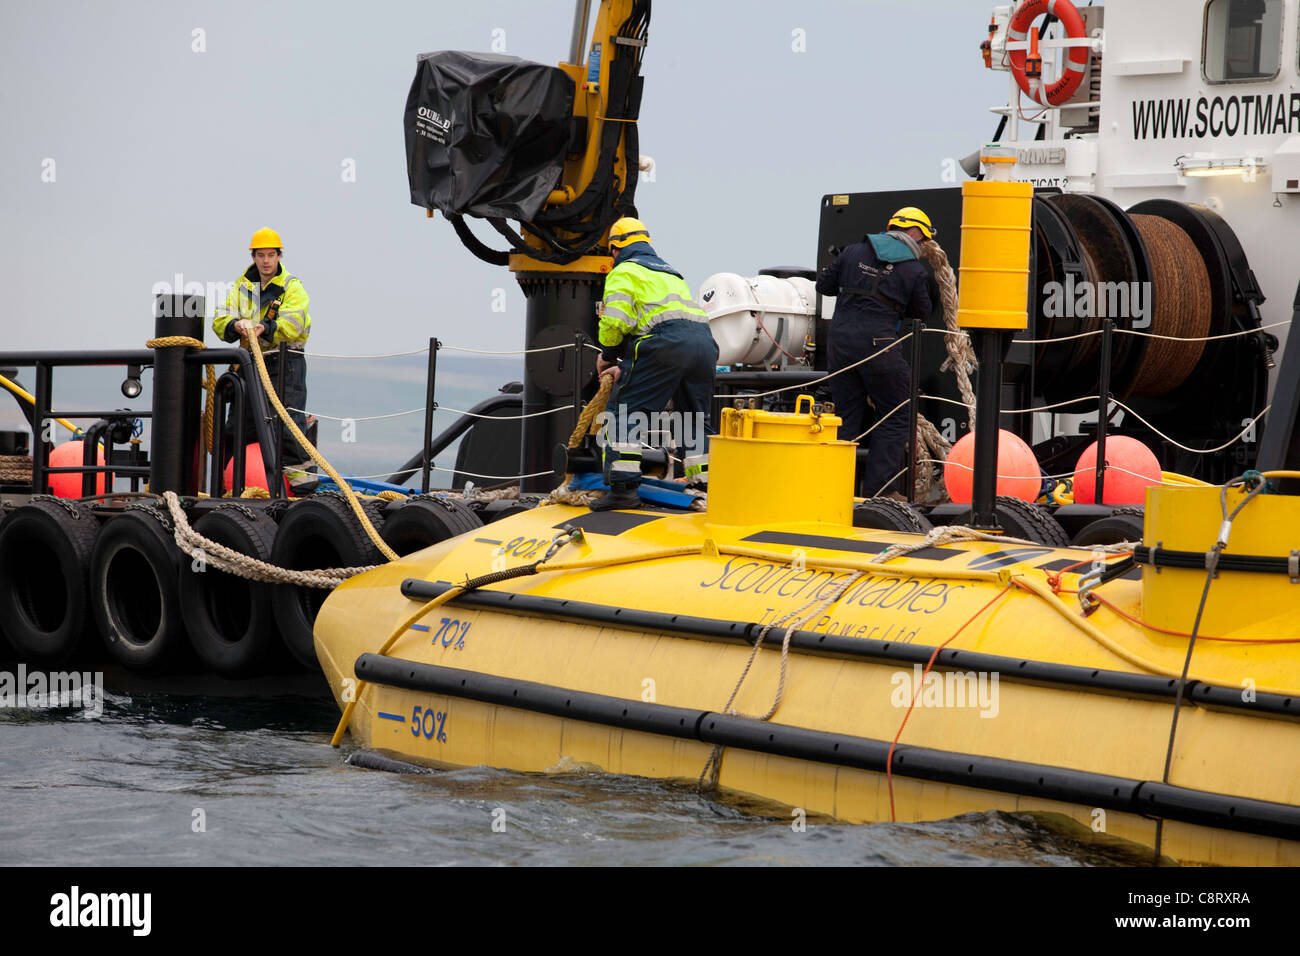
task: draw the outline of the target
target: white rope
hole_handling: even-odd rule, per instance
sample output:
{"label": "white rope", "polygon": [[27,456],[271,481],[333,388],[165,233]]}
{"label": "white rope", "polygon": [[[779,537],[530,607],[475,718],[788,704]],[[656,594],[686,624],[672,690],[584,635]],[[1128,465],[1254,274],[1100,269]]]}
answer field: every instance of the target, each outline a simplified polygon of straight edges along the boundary
{"label": "white rope", "polygon": [[[491,415],[460,410],[445,406],[439,406],[434,409],[435,412],[449,412],[483,419],[514,420],[529,418],[553,414],[558,412],[571,410],[575,407],[571,404],[537,412],[518,415]],[[342,422],[356,422],[389,419],[424,412],[424,407],[382,415],[344,418],[332,416],[317,412],[308,412],[302,409],[290,408],[290,411],[310,414],[319,419]]]}
{"label": "white rope", "polygon": [[[500,350],[489,350],[441,344],[438,351],[455,351],[486,355],[525,355],[572,348],[572,344],[566,344],[530,349]],[[364,359],[368,360],[409,356],[427,353],[430,349],[426,346],[418,349],[399,352],[367,354],[343,354],[312,352],[303,352],[308,357],[330,359]],[[600,347],[584,342],[585,347],[597,351],[601,351]]]}
{"label": "white rope", "polygon": [[394,418],[418,413],[422,413],[426,410],[422,407],[404,411],[381,415],[357,417],[336,417],[317,412],[307,412],[306,410],[290,407],[288,411],[301,413],[305,415],[311,415],[319,419],[343,422],[355,422],[380,420]]}
{"label": "white rope", "polygon": [[[1038,412],[1043,412],[1062,407],[1088,401],[1095,402],[1099,401],[1099,396],[1085,396],[1049,405],[1032,407],[1021,409],[999,409],[999,414],[1020,414]],[[967,407],[963,402],[944,397],[921,394],[918,398],[955,405],[963,408]]]}
{"label": "white rope", "polygon": [[1290,320],[1282,322],[1262,325],[1257,329],[1253,329],[1223,334],[1199,337],[1176,337],[1137,330],[1117,328],[1113,331],[1120,333],[1164,340],[1192,342],[1202,342],[1251,335],[1263,330],[1291,325]]}
{"label": "white rope", "polygon": [[531,354],[573,348],[572,344],[564,344],[554,346],[531,349],[501,350],[488,350],[446,345],[441,345],[440,350],[456,351],[476,354],[493,355],[510,355]]}
{"label": "white rope", "polygon": [[517,415],[491,415],[460,410],[441,405],[436,411],[446,411],[478,418],[503,420],[517,420],[548,415],[563,411],[572,410],[575,406],[571,404],[537,412]]}
{"label": "white rope", "polygon": [[717,399],[755,398],[762,398],[782,392],[795,389],[809,388],[850,370],[869,361],[909,339],[912,333],[909,332],[877,351],[859,360],[836,371],[816,379],[759,393],[729,394],[717,394],[710,397]]}
{"label": "white rope", "polygon": [[1243,438],[1254,426],[1271,408],[1271,404],[1267,406],[1257,415],[1233,438],[1227,442],[1214,448],[1206,449],[1196,449],[1182,444],[1157,429],[1132,409],[1115,399],[1114,404],[1131,414],[1158,435],[1168,442],[1185,451],[1196,454],[1209,454],[1224,450]]}
{"label": "white rope", "polygon": [[851,441],[859,442],[881,424],[900,409],[909,404],[910,399],[902,402],[897,405],[889,412],[880,418],[871,426],[865,431]]}
{"label": "white rope", "polygon": [[337,354],[313,352],[304,352],[306,356],[312,358],[339,359],[377,359],[409,356],[428,352],[428,346],[423,348],[402,352],[357,355],[347,354]]}

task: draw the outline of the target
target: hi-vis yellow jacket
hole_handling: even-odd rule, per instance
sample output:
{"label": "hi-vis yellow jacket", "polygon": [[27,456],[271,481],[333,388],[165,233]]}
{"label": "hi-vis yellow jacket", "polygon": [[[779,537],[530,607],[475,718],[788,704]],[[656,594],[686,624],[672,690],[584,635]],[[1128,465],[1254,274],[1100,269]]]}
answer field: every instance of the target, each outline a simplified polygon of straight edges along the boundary
{"label": "hi-vis yellow jacket", "polygon": [[633,261],[622,261],[606,277],[597,337],[609,357],[627,336],[638,337],[646,334],[659,322],[677,319],[707,321],[707,315],[694,301],[687,283],[676,274],[649,269]]}
{"label": "hi-vis yellow jacket", "polygon": [[[222,305],[215,308],[212,327],[217,336],[228,342],[240,341],[233,324],[241,319],[261,322],[266,328],[265,334],[259,338],[260,347],[265,351],[285,342],[290,348],[303,349],[308,338],[311,323],[308,313],[309,299],[301,280],[286,271],[283,265],[265,289],[261,288],[260,275],[255,263],[239,278]],[[267,319],[268,308],[278,299],[280,303],[276,319]]]}

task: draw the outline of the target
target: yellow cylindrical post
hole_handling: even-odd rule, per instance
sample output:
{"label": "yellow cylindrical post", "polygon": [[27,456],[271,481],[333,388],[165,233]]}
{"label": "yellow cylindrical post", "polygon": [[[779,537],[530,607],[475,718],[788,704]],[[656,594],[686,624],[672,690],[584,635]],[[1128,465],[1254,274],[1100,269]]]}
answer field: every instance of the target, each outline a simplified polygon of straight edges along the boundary
{"label": "yellow cylindrical post", "polygon": [[963,182],[962,240],[959,273],[959,324],[965,328],[1022,329],[1026,327],[1033,187],[1030,183],[978,181]]}
{"label": "yellow cylindrical post", "polygon": [[723,408],[720,432],[710,440],[708,513],[710,522],[722,525],[818,521],[851,525],[856,444],[836,439],[841,418],[815,404],[810,396],[800,395],[793,414],[751,409]]}

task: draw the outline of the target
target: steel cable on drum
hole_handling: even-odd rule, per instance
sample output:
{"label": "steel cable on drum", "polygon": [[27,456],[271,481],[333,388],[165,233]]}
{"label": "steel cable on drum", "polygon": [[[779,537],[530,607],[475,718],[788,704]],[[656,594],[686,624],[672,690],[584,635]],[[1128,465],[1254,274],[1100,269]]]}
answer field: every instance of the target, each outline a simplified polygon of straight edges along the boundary
{"label": "steel cable on drum", "polygon": [[1129,217],[1143,239],[1150,260],[1155,294],[1151,331],[1170,338],[1152,338],[1135,377],[1132,394],[1146,396],[1163,395],[1178,387],[1192,374],[1204,352],[1204,341],[1196,340],[1209,334],[1212,318],[1212,294],[1208,271],[1194,243],[1187,233],[1173,222],[1154,215],[1133,214]]}

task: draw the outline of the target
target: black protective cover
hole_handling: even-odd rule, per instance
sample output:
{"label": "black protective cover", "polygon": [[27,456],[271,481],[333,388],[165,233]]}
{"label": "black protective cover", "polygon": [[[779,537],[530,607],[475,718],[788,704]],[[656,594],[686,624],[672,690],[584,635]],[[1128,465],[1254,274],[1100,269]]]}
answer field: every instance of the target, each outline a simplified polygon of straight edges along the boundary
{"label": "black protective cover", "polygon": [[561,69],[502,55],[444,51],[421,55],[406,104],[404,122],[411,202],[426,208],[435,208],[446,214],[530,221],[540,211],[549,193],[560,185],[573,115],[574,83]]}

